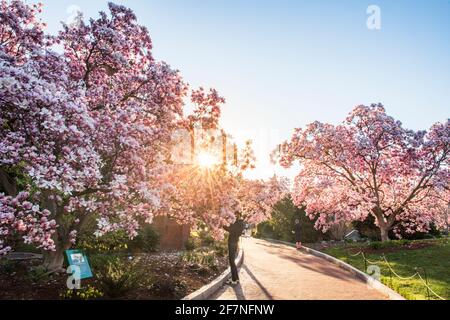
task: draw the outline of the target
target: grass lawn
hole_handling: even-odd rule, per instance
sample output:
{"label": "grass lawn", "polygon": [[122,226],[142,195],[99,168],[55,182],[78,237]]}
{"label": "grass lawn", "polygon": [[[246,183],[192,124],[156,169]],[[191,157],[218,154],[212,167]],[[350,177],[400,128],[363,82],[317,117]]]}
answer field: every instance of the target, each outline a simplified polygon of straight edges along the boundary
{"label": "grass lawn", "polygon": [[[340,259],[363,271],[364,271],[364,260],[361,254],[352,256],[362,251],[367,259],[377,263],[381,270],[381,281],[399,293],[407,299],[428,299],[427,288],[417,276],[409,280],[400,279],[394,275],[390,276],[389,268],[381,257],[384,254],[390,265],[396,273],[402,277],[407,277],[413,275],[417,270],[425,280],[425,269],[428,280],[428,285],[439,295],[447,300],[450,300],[450,246],[449,237],[440,239],[408,241],[401,240],[384,243],[377,242],[366,244],[350,244],[343,247],[335,247],[322,250],[323,252]],[[429,299],[438,299],[434,294],[430,292]]]}

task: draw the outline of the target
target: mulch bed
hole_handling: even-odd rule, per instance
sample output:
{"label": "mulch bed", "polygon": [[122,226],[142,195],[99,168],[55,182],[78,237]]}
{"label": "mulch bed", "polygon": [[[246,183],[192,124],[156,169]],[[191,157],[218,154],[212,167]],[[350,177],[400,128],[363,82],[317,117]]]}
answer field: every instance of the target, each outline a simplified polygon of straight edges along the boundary
{"label": "mulch bed", "polygon": [[[157,253],[153,254],[142,254],[139,256],[145,272],[148,276],[147,281],[142,281],[143,285],[118,299],[179,299],[207,284],[222,273],[227,267],[227,261],[226,257],[218,257],[218,264],[216,268],[208,268],[195,264],[188,263],[182,260],[179,253]],[[32,261],[20,261],[9,263],[7,268],[3,267],[0,271],[0,299],[61,299],[60,294],[67,290],[66,283],[68,274],[56,274],[37,280],[30,276],[29,268],[40,264],[38,260]],[[98,281],[94,278],[81,281],[82,287],[89,285],[99,289]],[[101,299],[108,299],[108,297],[104,297]]]}

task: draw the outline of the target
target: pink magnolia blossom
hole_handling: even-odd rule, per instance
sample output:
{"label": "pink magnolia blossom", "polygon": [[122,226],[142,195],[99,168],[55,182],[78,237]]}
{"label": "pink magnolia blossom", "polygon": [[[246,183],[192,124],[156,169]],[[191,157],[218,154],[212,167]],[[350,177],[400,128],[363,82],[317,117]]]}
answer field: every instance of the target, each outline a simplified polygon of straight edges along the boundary
{"label": "pink magnolia blossom", "polygon": [[[187,88],[179,74],[163,62],[156,62],[152,55],[152,44],[147,30],[138,24],[132,10],[109,3],[109,15],[101,11],[99,18],[65,27],[57,37],[47,37],[43,32],[43,24],[35,17],[41,7],[27,5],[20,1],[2,1],[0,17],[0,122],[0,166],[1,188],[9,195],[0,198],[5,209],[21,189],[30,189],[30,194],[26,208],[14,209],[14,215],[33,214],[38,218],[42,207],[59,226],[56,237],[50,238],[27,235],[26,241],[35,243],[40,240],[43,249],[56,249],[55,255],[62,257],[61,252],[75,241],[77,233],[82,231],[86,221],[91,215],[99,219],[99,235],[108,230],[125,229],[131,237],[135,236],[140,218],[149,222],[161,205],[160,192],[165,183],[161,178],[165,171],[165,156],[169,148],[171,134],[182,117],[183,101]],[[17,218],[14,228],[26,232],[27,222]],[[50,50],[53,44],[61,44],[65,50],[61,55]],[[57,259],[58,265],[63,259]]]}
{"label": "pink magnolia blossom", "polygon": [[432,126],[428,132],[423,131],[415,132],[403,128],[400,122],[387,115],[382,105],[357,106],[343,124],[334,125],[317,122],[311,123],[303,129],[296,129],[291,140],[281,145],[280,163],[287,168],[295,161],[299,161],[301,169],[294,183],[293,199],[296,206],[306,205],[306,211],[311,217],[318,216],[316,227],[326,230],[333,224],[342,221],[364,220],[368,214],[372,214],[381,230],[382,240],[387,240],[389,230],[404,225],[408,232],[426,231],[432,222],[439,227],[443,224],[442,213],[446,208],[448,201],[450,138],[450,122],[438,123]]}
{"label": "pink magnolia blossom", "polygon": [[0,255],[7,253],[13,248],[4,244],[15,235],[21,235],[25,243],[35,244],[40,248],[51,250],[54,248],[54,243],[51,237],[57,226],[54,220],[48,220],[50,213],[48,210],[40,210],[39,207],[31,206],[27,200],[30,195],[26,192],[21,192],[15,197],[7,196],[0,192]]}

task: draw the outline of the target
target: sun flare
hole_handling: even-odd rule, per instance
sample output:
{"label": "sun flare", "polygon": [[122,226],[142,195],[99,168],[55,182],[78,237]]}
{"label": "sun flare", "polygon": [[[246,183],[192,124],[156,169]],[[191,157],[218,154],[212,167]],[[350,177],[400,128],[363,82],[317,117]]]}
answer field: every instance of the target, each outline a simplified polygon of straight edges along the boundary
{"label": "sun flare", "polygon": [[217,158],[213,155],[209,153],[204,152],[197,155],[197,161],[199,166],[210,169],[211,168],[218,164],[218,162]]}

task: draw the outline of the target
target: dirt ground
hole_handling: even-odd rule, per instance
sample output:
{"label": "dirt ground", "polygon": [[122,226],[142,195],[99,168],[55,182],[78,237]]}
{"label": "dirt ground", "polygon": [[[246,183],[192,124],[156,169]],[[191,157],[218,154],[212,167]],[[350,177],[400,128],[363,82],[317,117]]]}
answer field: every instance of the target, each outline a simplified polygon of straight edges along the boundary
{"label": "dirt ground", "polygon": [[[227,257],[218,257],[218,264],[216,268],[207,268],[200,265],[186,262],[181,259],[179,253],[142,254],[140,263],[143,267],[144,273],[148,275],[136,289],[131,291],[118,299],[179,299],[210,282],[227,268]],[[39,260],[15,262],[9,262],[5,264],[3,259],[0,263],[0,299],[61,299],[60,294],[67,290],[66,283],[68,275],[63,273],[37,277],[30,272],[31,268],[40,264]],[[100,288],[96,278],[89,279],[82,280],[82,287],[89,285]],[[101,299],[108,299],[107,296]]]}

